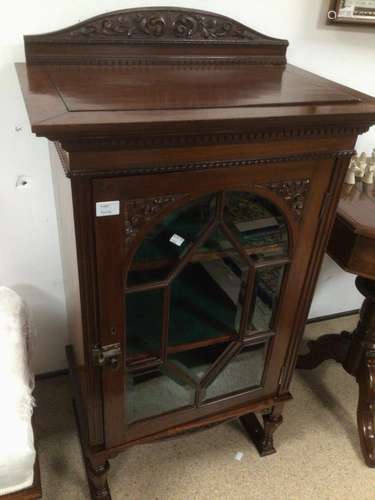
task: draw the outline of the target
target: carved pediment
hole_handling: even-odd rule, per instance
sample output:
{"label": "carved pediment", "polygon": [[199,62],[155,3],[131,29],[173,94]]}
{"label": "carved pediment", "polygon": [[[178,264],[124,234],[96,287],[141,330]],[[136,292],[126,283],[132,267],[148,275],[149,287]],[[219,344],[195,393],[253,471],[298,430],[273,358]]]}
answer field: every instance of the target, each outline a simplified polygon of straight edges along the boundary
{"label": "carved pediment", "polygon": [[46,42],[86,42],[90,43],[101,42],[118,42],[127,43],[138,42],[142,43],[192,42],[199,43],[212,42],[241,43],[250,44],[262,42],[273,45],[287,45],[287,41],[270,38],[227,17],[212,13],[188,9],[166,8],[145,8],[143,9],[129,9],[101,15],[62,30],[42,35],[27,37],[27,40]]}

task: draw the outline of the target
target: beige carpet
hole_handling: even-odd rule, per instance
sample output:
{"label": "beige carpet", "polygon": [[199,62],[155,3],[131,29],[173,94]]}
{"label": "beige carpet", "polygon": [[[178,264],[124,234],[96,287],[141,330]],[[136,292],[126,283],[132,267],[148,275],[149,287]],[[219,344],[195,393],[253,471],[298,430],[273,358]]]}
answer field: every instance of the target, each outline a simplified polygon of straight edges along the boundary
{"label": "beige carpet", "polygon": [[[291,389],[295,399],[286,406],[283,424],[275,434],[275,442],[278,453],[261,459],[252,444],[248,441],[239,424],[233,422],[156,443],[133,447],[112,462],[109,477],[113,500],[219,500],[223,499],[284,500],[358,500],[375,500],[375,469],[368,469],[363,462],[357,437],[356,418],[357,388],[355,381],[335,362],[328,361],[312,372],[297,372]],[[80,500],[89,498],[72,411],[67,376],[38,382],[36,394],[38,405],[36,417],[44,500]],[[315,337],[322,333],[353,329],[357,318],[344,318],[339,320],[309,325],[305,338]],[[241,462],[234,459],[237,452],[244,453]]]}

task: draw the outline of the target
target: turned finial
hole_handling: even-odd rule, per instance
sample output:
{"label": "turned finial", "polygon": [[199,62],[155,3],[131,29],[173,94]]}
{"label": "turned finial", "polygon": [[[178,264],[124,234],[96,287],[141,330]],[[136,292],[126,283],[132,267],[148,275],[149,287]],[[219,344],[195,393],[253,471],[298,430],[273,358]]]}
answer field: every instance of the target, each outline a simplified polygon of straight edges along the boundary
{"label": "turned finial", "polygon": [[350,185],[354,185],[356,182],[356,177],[360,177],[359,176],[361,169],[359,165],[359,159],[357,154],[355,154],[352,158],[349,165],[347,173],[345,179],[345,183]]}
{"label": "turned finial", "polygon": [[375,148],[372,153],[372,155],[369,159],[367,163],[366,169],[362,180],[364,184],[373,184],[374,182],[375,162]]}

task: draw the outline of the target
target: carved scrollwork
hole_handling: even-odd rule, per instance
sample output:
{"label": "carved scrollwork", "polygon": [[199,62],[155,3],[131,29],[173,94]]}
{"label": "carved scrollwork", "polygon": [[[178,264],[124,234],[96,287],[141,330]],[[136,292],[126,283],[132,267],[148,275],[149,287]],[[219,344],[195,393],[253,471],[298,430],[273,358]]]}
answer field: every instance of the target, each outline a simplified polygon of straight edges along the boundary
{"label": "carved scrollwork", "polygon": [[250,43],[254,41],[260,41],[276,45],[286,45],[285,40],[277,40],[259,33],[229,18],[216,14],[185,9],[176,9],[150,8],[152,9],[125,10],[101,15],[69,28],[56,32],[37,37],[39,41],[61,42],[65,41],[76,42],[109,40],[125,42],[128,40],[144,42],[158,40],[167,42],[180,41],[202,42],[209,41],[220,41]]}
{"label": "carved scrollwork", "polygon": [[174,22],[173,26],[175,35],[182,38],[190,39],[196,35],[203,37],[203,39],[224,39],[229,38],[254,40],[261,37],[255,33],[243,26],[224,18],[224,19],[212,16],[196,15],[179,15]]}
{"label": "carved scrollwork", "polygon": [[124,223],[125,242],[126,246],[130,245],[144,225],[148,222],[170,204],[174,203],[177,199],[182,197],[184,195],[171,195],[167,196],[155,197],[147,199],[136,199],[125,202],[124,211],[125,218]]}
{"label": "carved scrollwork", "polygon": [[88,38],[93,35],[116,36],[124,36],[131,38],[137,35],[147,35],[151,37],[160,37],[164,34],[166,26],[166,21],[162,16],[154,15],[146,16],[137,14],[130,18],[124,15],[115,16],[111,16],[100,21],[84,25],[78,29],[75,29],[70,32],[71,37],[83,36]]}
{"label": "carved scrollwork", "polygon": [[310,185],[310,179],[303,179],[301,180],[296,180],[276,182],[269,183],[265,184],[265,188],[266,187],[274,192],[284,200],[292,210],[297,220],[301,219],[303,213],[306,197],[309,191]]}
{"label": "carved scrollwork", "polygon": [[197,32],[198,28],[198,24],[197,20],[194,16],[186,15],[178,16],[174,24],[174,30],[176,37],[181,38],[190,38]]}
{"label": "carved scrollwork", "polygon": [[86,24],[70,31],[70,37],[83,37],[87,38],[99,35],[106,36],[125,36],[128,38],[134,38],[140,35],[145,35],[151,38],[182,39],[190,40],[193,39],[212,40],[219,39],[236,40],[240,39],[247,40],[251,40],[264,39],[265,37],[231,20],[219,16],[194,14],[188,15],[184,14],[167,16],[163,13],[156,13],[150,14],[141,13],[130,15],[125,14],[119,15],[111,15],[102,19]]}
{"label": "carved scrollwork", "polygon": [[[259,64],[286,65],[287,41],[266,36],[232,19],[218,14],[191,9],[159,7],[128,9],[103,14],[58,31],[39,35],[25,35],[26,58],[29,64],[55,64],[136,65],[172,64],[185,65]],[[208,53],[200,53],[199,46],[209,47]],[[166,46],[174,46],[174,51],[163,50]],[[148,53],[147,46],[153,46],[156,50]],[[244,50],[237,52],[236,45],[241,45]],[[146,50],[133,50],[135,46],[141,46]],[[96,45],[97,50],[91,50],[91,45]],[[224,46],[231,49],[220,52]],[[48,49],[49,44],[54,45],[53,50]],[[191,52],[185,48],[195,48]]]}
{"label": "carved scrollwork", "polygon": [[141,28],[144,33],[152,35],[156,37],[160,37],[164,34],[166,26],[166,20],[161,16],[151,16],[147,18],[140,16],[140,24]]}

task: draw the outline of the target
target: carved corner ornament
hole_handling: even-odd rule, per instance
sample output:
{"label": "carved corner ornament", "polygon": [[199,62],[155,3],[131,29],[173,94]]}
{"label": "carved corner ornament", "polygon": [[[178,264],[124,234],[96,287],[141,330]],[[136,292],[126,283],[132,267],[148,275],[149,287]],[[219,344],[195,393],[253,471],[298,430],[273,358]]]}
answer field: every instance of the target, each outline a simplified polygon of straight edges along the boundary
{"label": "carved corner ornament", "polygon": [[295,217],[299,221],[302,217],[306,198],[310,188],[310,179],[306,178],[306,179],[283,181],[264,184],[264,187],[266,187],[275,193],[284,200],[292,211]]}
{"label": "carved corner ornament", "polygon": [[177,199],[183,197],[183,195],[170,195],[166,196],[163,196],[146,199],[137,199],[126,201],[124,204],[124,219],[125,241],[125,245],[128,246],[132,243],[141,229],[153,218],[169,205],[173,204]]}

